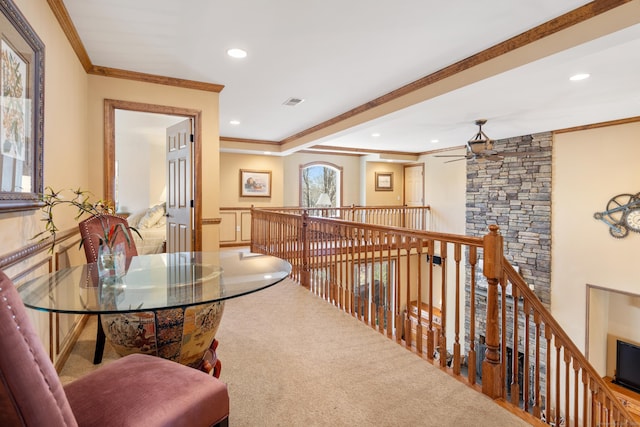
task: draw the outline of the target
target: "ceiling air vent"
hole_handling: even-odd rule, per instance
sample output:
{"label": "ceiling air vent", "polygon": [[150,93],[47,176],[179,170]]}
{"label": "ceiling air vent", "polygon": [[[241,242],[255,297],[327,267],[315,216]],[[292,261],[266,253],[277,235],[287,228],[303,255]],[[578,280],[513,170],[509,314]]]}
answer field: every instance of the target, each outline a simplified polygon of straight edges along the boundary
{"label": "ceiling air vent", "polygon": [[293,98],[289,98],[282,104],[284,105],[291,106],[295,106],[303,102],[304,100],[304,99],[292,97]]}

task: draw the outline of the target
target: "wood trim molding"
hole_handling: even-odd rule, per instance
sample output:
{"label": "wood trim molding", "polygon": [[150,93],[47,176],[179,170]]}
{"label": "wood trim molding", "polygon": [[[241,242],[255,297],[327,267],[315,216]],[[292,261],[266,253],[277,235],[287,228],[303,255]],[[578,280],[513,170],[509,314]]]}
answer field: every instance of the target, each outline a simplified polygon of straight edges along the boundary
{"label": "wood trim molding", "polygon": [[220,207],[219,210],[222,211],[251,211],[252,207]]}
{"label": "wood trim molding", "polygon": [[68,13],[68,11],[62,0],[47,0],[48,3],[54,15],[58,21],[72,48],[75,52],[81,64],[87,73],[91,70],[93,66],[86,50]]}
{"label": "wood trim molding", "polygon": [[557,134],[573,132],[594,129],[605,127],[620,125],[628,124],[638,122],[640,122],[640,115],[635,117],[622,119],[586,125],[578,126],[570,128],[566,128],[553,131],[552,134]]}
{"label": "wood trim molding", "polygon": [[[51,244],[51,239],[48,238],[44,240],[21,248],[16,251],[0,256],[0,270],[3,270],[48,249]],[[59,244],[79,233],[79,229],[75,228],[56,234],[56,244]]]}
{"label": "wood trim molding", "polygon": [[[103,189],[104,197],[108,200],[114,200],[115,192],[115,113],[116,109],[180,116],[193,119],[194,126],[193,168],[194,172],[194,200],[202,200],[202,114],[200,110],[119,100],[104,99],[104,163],[103,167],[104,174]],[[196,203],[194,209],[194,230],[193,251],[199,251],[202,247],[202,203]]]}
{"label": "wood trim molding", "polygon": [[202,224],[205,225],[219,225],[221,222],[222,218],[203,218],[202,220]]}
{"label": "wood trim molding", "polygon": [[144,73],[93,65],[89,56],[70,17],[69,13],[62,0],[47,0],[50,7],[83,67],[88,74],[98,75],[108,77],[126,79],[138,81],[179,87],[219,93],[225,85],[168,77]]}
{"label": "wood trim molding", "polygon": [[[401,87],[332,118],[277,142],[226,137],[221,136],[219,140],[240,143],[251,143],[283,145],[319,131],[390,102],[418,90],[433,84],[549,36],[630,2],[634,0],[595,0],[482,51]],[[100,75],[108,77],[119,78],[207,91],[220,92],[225,86],[215,84],[148,74],[93,65],[82,43],[75,27],[62,0],[46,0],[84,68],[88,74]],[[412,153],[417,155],[425,153]]]}
{"label": "wood trim molding", "polygon": [[491,60],[578,24],[617,7],[624,5],[633,0],[595,0],[585,5],[535,27],[529,30],[464,59],[370,101],[333,118],[290,136],[281,141],[283,145],[324,129],[409,94]]}
{"label": "wood trim molding", "polygon": [[150,83],[186,88],[219,93],[224,87],[224,85],[177,78],[163,76],[138,72],[130,71],[119,69],[93,65],[89,71],[88,69],[88,74],[97,75],[114,78],[118,78]]}
{"label": "wood trim molding", "polygon": [[282,145],[282,143],[278,141],[262,140],[251,139],[241,138],[228,137],[220,136],[220,141],[231,142],[231,143],[256,144],[278,145]]}

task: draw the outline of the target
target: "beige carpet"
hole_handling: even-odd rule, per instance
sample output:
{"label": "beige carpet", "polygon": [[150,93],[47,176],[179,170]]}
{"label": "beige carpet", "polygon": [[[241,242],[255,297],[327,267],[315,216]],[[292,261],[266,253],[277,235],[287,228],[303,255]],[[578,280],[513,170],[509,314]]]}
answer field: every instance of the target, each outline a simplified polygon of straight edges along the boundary
{"label": "beige carpet", "polygon": [[[480,393],[476,392],[350,316],[318,298],[293,282],[288,280],[266,290],[228,301],[217,337],[220,342],[218,352],[223,365],[221,379],[228,384],[231,403],[230,425],[235,427],[264,426],[506,426],[529,425]],[[64,383],[94,368],[91,363],[95,333],[95,323],[91,322],[60,375]],[[116,356],[112,349],[107,345],[104,364]]]}

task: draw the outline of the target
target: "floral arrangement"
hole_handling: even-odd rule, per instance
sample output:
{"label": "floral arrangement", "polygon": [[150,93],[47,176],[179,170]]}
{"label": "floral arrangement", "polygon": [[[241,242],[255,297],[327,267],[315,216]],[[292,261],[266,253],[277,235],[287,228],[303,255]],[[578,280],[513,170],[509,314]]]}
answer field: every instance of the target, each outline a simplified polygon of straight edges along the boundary
{"label": "floral arrangement", "polygon": [[[64,198],[63,191],[54,191],[51,187],[47,187],[42,197],[44,204],[42,210],[44,214],[45,230],[35,235],[33,239],[40,238],[41,242],[48,238],[52,238],[51,249],[52,252],[56,242],[56,235],[59,230],[54,221],[54,207],[61,205],[68,205],[77,208],[78,212],[75,217],[76,221],[86,214],[99,217],[105,214],[113,214],[115,210],[111,202],[103,200],[99,200],[93,204],[90,200],[91,193],[80,189],[70,190],[73,196],[69,199]],[[122,233],[128,245],[132,244],[129,235],[126,230],[128,229],[141,236],[136,228],[127,226],[121,223],[115,224],[110,226],[106,220],[101,218],[101,222],[103,230],[101,234],[97,235],[100,245],[104,245],[112,250],[118,236]],[[80,240],[80,247],[83,247],[84,239]]]}

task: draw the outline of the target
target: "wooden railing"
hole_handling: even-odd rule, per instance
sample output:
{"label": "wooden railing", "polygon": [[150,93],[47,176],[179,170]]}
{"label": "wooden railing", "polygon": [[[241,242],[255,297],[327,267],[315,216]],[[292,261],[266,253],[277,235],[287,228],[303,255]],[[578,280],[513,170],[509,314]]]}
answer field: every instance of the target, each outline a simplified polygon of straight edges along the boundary
{"label": "wooden railing", "polygon": [[492,226],[484,238],[439,233],[355,222],[325,217],[313,217],[302,211],[273,211],[262,209],[252,209],[252,251],[279,256],[293,265],[292,277],[311,291],[466,383],[519,412],[533,422],[545,422],[550,425],[619,426],[637,425],[603,380],[504,256],[498,226]]}
{"label": "wooden railing", "polygon": [[429,230],[430,206],[359,206],[353,205],[349,207],[332,207],[324,208],[320,207],[308,208],[293,207],[271,208],[267,208],[271,212],[275,212],[288,213],[300,215],[304,213],[312,217],[320,217],[338,219],[367,224],[400,227],[416,230]]}

